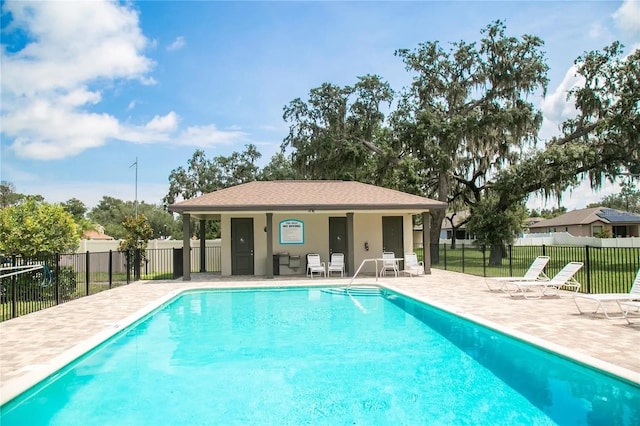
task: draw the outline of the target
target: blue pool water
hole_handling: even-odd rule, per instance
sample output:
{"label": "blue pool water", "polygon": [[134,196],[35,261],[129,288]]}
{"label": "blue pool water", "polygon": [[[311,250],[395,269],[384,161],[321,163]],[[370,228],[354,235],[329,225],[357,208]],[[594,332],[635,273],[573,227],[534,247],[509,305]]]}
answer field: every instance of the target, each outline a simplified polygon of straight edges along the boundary
{"label": "blue pool water", "polygon": [[333,289],[297,289],[240,291],[202,291],[183,294],[0,409],[1,425],[299,425],[538,424],[640,424],[640,388],[551,354],[481,326],[391,292],[346,292]]}

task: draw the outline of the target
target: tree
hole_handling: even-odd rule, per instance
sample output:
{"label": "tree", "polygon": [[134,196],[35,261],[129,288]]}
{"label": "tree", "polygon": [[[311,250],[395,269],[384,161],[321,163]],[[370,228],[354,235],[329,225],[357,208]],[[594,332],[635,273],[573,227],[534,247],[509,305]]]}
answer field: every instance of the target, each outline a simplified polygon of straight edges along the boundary
{"label": "tree", "polygon": [[550,209],[542,209],[538,211],[534,209],[528,213],[528,217],[540,217],[544,218],[549,219],[560,216],[567,213],[567,207],[554,207]]}
{"label": "tree", "polygon": [[[91,222],[98,224],[104,227],[105,233],[117,239],[125,238],[126,234],[126,230],[122,224],[127,216],[135,216],[136,207],[134,202],[128,201],[127,202],[108,196],[104,196],[100,201],[87,215]],[[154,239],[168,236],[181,237],[181,227],[173,217],[160,205],[148,204],[143,201],[138,203],[137,208],[138,213],[145,215],[152,229]]]}
{"label": "tree", "polygon": [[[471,211],[489,189],[490,178],[503,168],[519,161],[525,147],[535,143],[542,116],[527,99],[533,94],[546,91],[548,68],[541,50],[542,40],[526,34],[521,39],[505,36],[505,25],[498,20],[483,29],[480,43],[455,42],[448,51],[437,42],[422,43],[416,50],[402,49],[395,52],[404,61],[407,71],[414,73],[413,83],[401,96],[396,109],[390,114],[389,125],[385,127],[380,105],[391,100],[393,92],[376,77],[368,77],[362,111],[369,112],[352,117],[349,100],[362,98],[353,87],[340,88],[326,83],[312,90],[308,104],[296,99],[285,110],[284,118],[291,123],[290,132],[282,146],[295,148],[292,156],[295,169],[310,178],[346,178],[366,181],[434,198],[450,203],[461,198]],[[437,243],[445,211],[432,211],[431,243]],[[433,261],[437,261],[438,251],[432,251]]]}
{"label": "tree", "polygon": [[15,254],[30,257],[59,253],[72,252],[76,250],[79,240],[77,227],[72,216],[59,205],[41,202],[29,197],[26,201],[0,210],[0,251],[6,254]]}
{"label": "tree", "polygon": [[73,216],[74,220],[79,221],[84,218],[87,211],[87,207],[83,202],[76,198],[72,198],[61,204],[61,205],[67,212]]}
{"label": "tree", "polygon": [[148,242],[153,236],[153,231],[145,215],[143,214],[139,214],[136,216],[133,215],[125,217],[122,225],[125,230],[125,237],[119,242],[119,250],[122,251],[131,253],[139,252],[140,256],[134,256],[132,264],[135,270],[139,270],[142,261],[146,259],[146,249]]}
{"label": "tree", "polygon": [[328,179],[353,180],[368,183],[376,183],[376,159],[373,153],[384,154],[385,150],[383,125],[385,117],[382,110],[385,106],[389,106],[393,99],[393,92],[388,83],[382,81],[378,76],[369,75],[360,77],[355,85],[342,87],[327,83],[310,90],[308,102],[297,98],[290,102],[284,109],[283,119],[290,124],[289,133],[283,141],[282,150],[292,148],[292,166],[301,179]]}
{"label": "tree", "polygon": [[25,197],[24,195],[16,192],[15,184],[7,181],[0,181],[0,209],[11,206],[16,204],[20,201]]}
{"label": "tree", "polygon": [[297,175],[293,169],[292,162],[281,151],[273,155],[269,163],[262,168],[258,174],[257,180],[263,181],[286,180],[296,179]]}
{"label": "tree", "polygon": [[88,212],[87,217],[94,223],[103,226],[106,234],[111,236],[117,239],[124,238],[125,234],[125,230],[122,224],[127,215],[132,215],[136,208],[131,202],[129,207],[124,201],[108,196],[103,196],[99,203],[92,209]]}
{"label": "tree", "polygon": [[640,85],[640,48],[623,59],[621,43],[615,42],[601,51],[593,51],[575,59],[576,73],[585,83],[568,91],[568,99],[574,99],[577,114],[562,125],[562,134],[551,139],[544,149],[536,149],[527,154],[527,159],[499,172],[491,188],[499,194],[494,208],[499,211],[521,202],[532,192],[541,192],[548,197],[554,195],[559,198],[564,190],[578,185],[583,177],[588,177],[593,188],[599,187],[607,179],[626,174],[636,178],[640,170]]}
{"label": "tree", "polygon": [[478,243],[482,245],[490,246],[495,249],[491,251],[490,256],[503,256],[505,252],[504,249],[505,242],[511,242],[523,232],[523,222],[526,216],[526,208],[522,205],[514,205],[507,211],[497,214],[494,210],[495,200],[496,194],[492,193],[476,204],[474,213],[469,219],[467,226],[468,230],[475,235]]}
{"label": "tree", "polygon": [[188,163],[187,171],[181,166],[171,171],[169,178],[169,191],[163,199],[165,206],[175,203],[179,199],[189,199],[224,188],[256,180],[259,168],[255,164],[261,155],[253,144],[245,145],[245,151],[232,153],[229,157],[219,156],[211,160],[207,159],[203,150],[196,150]]}
{"label": "tree", "polygon": [[[462,41],[453,43],[448,51],[435,42],[422,43],[416,50],[400,49],[396,53],[405,63],[407,70],[415,73],[412,85],[402,97],[399,106],[392,119],[392,125],[404,151],[422,163],[425,195],[450,203],[460,198],[474,216],[476,206],[486,211],[486,204],[482,204],[491,177],[502,168],[520,160],[523,148],[534,142],[541,123],[541,115],[526,98],[539,91],[545,92],[547,83],[547,66],[541,48],[543,41],[536,37],[524,34],[521,39],[505,36],[505,25],[497,21],[484,28],[479,45]],[[432,212],[431,243],[438,243],[440,229],[445,212],[437,210]],[[500,246],[490,259],[494,263],[500,261]],[[510,215],[498,219],[500,223],[509,223]],[[438,251],[432,251],[433,262],[437,261]],[[502,215],[505,211],[493,211],[492,216]]]}
{"label": "tree", "polygon": [[125,238],[120,241],[119,248],[120,251],[130,251],[138,249],[142,250],[146,249],[148,242],[153,236],[153,231],[145,215],[143,214],[139,214],[136,216],[126,216],[123,221],[122,225],[125,230]]}

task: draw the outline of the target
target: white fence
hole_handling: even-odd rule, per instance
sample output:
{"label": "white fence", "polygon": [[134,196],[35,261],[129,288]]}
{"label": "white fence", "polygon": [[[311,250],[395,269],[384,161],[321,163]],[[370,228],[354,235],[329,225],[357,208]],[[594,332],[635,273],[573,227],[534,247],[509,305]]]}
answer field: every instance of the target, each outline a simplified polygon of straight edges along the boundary
{"label": "white fence", "polygon": [[[515,240],[513,244],[515,246],[559,245],[566,246],[586,246],[606,248],[608,247],[617,248],[633,248],[640,247],[640,237],[614,238],[579,237],[573,236],[565,232],[559,232],[557,233],[544,233],[528,234]],[[462,240],[458,239],[455,244],[459,246],[464,244],[466,246],[475,244],[473,240]],[[451,239],[441,239],[439,244],[451,244]]]}
{"label": "white fence", "polygon": [[[118,251],[120,240],[90,240],[82,239],[76,253],[95,252],[108,252],[109,250]],[[183,240],[165,240],[157,239],[155,240],[150,240],[147,246],[147,249],[160,249],[183,248]],[[206,240],[205,247],[221,247],[221,239],[215,239],[213,240]],[[192,249],[200,247],[200,240],[190,240]]]}
{"label": "white fence", "polygon": [[[111,264],[114,272],[126,272],[126,260],[124,254],[119,252],[119,240],[81,240],[79,247],[75,255],[61,255],[61,266],[73,266],[76,271],[81,272],[86,271],[85,264],[86,258],[76,256],[90,252],[91,271],[108,272],[109,264],[108,252],[112,251],[113,260]],[[183,248],[183,240],[150,240],[146,248],[151,250],[143,266],[143,273],[154,273],[172,270],[172,253],[167,253],[166,249]],[[206,240],[207,251],[205,255],[206,269],[210,271],[219,271],[221,267],[220,262],[221,239]],[[200,270],[200,240],[191,240],[191,261],[192,271]]]}

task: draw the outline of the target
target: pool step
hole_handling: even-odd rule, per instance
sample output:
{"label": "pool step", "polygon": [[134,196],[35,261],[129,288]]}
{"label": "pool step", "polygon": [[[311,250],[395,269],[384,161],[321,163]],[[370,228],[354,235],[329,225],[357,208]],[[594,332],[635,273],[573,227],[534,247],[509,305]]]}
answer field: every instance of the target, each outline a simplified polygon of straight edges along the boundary
{"label": "pool step", "polygon": [[352,286],[348,287],[332,288],[322,289],[323,292],[331,294],[347,295],[360,296],[379,296],[383,294],[381,289],[377,287]]}

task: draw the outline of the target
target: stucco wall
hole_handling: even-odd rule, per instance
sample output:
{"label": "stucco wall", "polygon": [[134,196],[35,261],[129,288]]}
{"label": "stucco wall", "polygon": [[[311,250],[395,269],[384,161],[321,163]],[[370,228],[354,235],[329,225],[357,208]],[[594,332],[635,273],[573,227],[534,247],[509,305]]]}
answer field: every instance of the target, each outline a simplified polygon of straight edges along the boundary
{"label": "stucco wall", "polygon": [[[304,275],[306,270],[306,253],[319,253],[323,262],[328,263],[329,259],[329,217],[341,217],[338,213],[330,214],[317,213],[303,214],[284,214],[274,213],[272,230],[273,236],[273,253],[287,252],[291,255],[298,255],[301,259],[301,267],[293,270],[285,266],[280,266],[280,275],[286,275],[293,274]],[[411,214],[354,213],[354,230],[355,264],[352,268],[352,272],[358,267],[364,258],[382,257],[382,216],[403,216],[403,236],[404,252],[413,252],[413,243],[412,218]],[[222,215],[221,220],[222,258],[222,275],[231,275],[231,251],[230,240],[231,218],[252,217],[254,221],[254,275],[266,275],[267,261],[272,263],[273,259],[267,259],[267,247],[266,243],[267,235],[264,229],[266,225],[266,214],[248,215],[233,214],[235,215]],[[301,220],[304,224],[304,244],[280,244],[279,237],[279,222],[288,219],[294,219]],[[375,271],[373,263],[363,266],[362,273],[373,274]],[[365,242],[368,242],[369,250],[365,251]],[[397,257],[403,257],[404,253],[396,253]]]}

